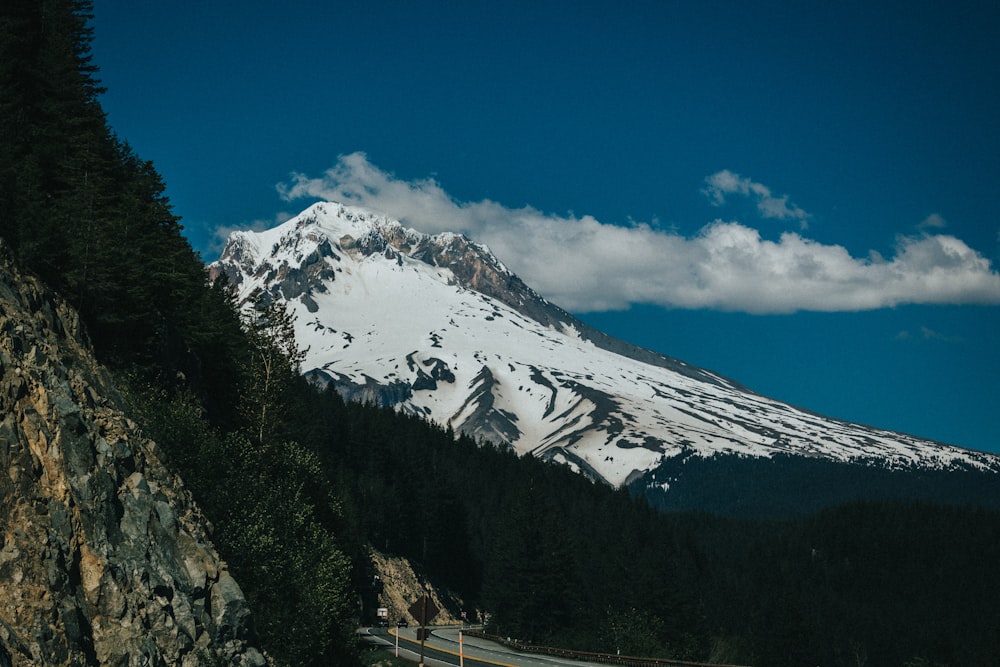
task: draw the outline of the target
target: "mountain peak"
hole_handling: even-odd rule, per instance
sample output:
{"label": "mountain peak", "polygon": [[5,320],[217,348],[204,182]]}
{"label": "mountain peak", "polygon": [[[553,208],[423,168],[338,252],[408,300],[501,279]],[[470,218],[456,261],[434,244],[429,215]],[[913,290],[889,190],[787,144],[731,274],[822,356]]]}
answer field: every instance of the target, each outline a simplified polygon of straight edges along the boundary
{"label": "mountain peak", "polygon": [[[472,241],[463,234],[451,232],[429,235],[405,227],[398,221],[368,209],[331,202],[321,202],[312,205],[300,214],[269,230],[262,232],[238,231],[231,234],[219,260],[211,265],[213,276],[225,272],[244,297],[248,295],[241,286],[252,276],[266,280],[271,270],[286,275],[295,267],[313,266],[321,262],[334,271],[343,254],[362,259],[379,255],[402,266],[406,260],[450,271],[449,280],[462,287],[499,299],[512,307],[545,307],[549,303],[528,287],[499,260],[487,246]],[[280,281],[268,291],[276,298],[294,298],[301,295],[308,286],[300,285],[287,293],[290,285]]]}
{"label": "mountain peak", "polygon": [[946,467],[964,465],[1000,470],[1000,458],[896,433],[826,418],[761,396],[718,374],[613,338],[591,328],[537,294],[482,245],[456,233],[429,235],[406,228],[396,220],[369,210],[328,202],[315,205],[269,232],[234,234],[212,272],[227,274],[244,300],[257,293],[285,301],[297,317],[296,331],[300,348],[308,350],[303,368],[314,381],[333,384],[345,397],[375,402],[436,421],[473,436],[567,464],[588,475],[617,485],[645,476],[667,458],[686,452],[708,457],[718,453],[758,456],[789,454],[842,461],[879,460],[890,466]]}

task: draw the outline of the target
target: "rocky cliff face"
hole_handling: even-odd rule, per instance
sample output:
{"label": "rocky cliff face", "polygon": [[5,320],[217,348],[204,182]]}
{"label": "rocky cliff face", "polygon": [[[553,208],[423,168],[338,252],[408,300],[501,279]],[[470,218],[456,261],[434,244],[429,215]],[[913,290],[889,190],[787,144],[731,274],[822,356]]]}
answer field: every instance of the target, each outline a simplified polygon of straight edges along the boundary
{"label": "rocky cliff face", "polygon": [[263,665],[267,663],[253,643],[247,602],[208,539],[208,525],[179,478],[164,467],[156,448],[122,412],[121,402],[108,376],[95,362],[76,313],[35,279],[19,274],[0,241],[0,579],[0,665]]}
{"label": "rocky cliff face", "polygon": [[431,599],[439,612],[432,621],[433,624],[454,625],[463,621],[456,611],[464,608],[464,603],[448,591],[437,588],[420,579],[407,559],[385,555],[377,551],[372,551],[371,556],[383,586],[378,596],[378,605],[388,610],[388,619],[391,625],[402,619],[413,626],[418,622],[409,612],[409,607],[425,593],[429,593]]}

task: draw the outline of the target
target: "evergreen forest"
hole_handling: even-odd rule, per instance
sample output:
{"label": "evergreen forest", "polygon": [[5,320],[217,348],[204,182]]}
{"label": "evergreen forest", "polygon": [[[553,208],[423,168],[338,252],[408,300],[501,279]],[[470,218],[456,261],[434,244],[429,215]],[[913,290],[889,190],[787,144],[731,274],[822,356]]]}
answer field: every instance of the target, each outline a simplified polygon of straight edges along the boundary
{"label": "evergreen forest", "polygon": [[[282,665],[361,665],[356,627],[373,621],[371,548],[408,558],[429,582],[452,589],[472,609],[489,611],[489,631],[529,642],[600,652],[743,665],[995,666],[1000,654],[1000,511],[995,503],[943,503],[908,497],[853,500],[792,512],[777,506],[766,516],[728,516],[694,500],[672,507],[637,490],[608,488],[562,467],[471,441],[416,418],[344,400],[305,381],[289,317],[279,304],[260,304],[243,314],[224,281],[209,282],[201,256],[187,243],[155,168],[112,131],[101,107],[98,68],[90,56],[89,0],[5,0],[0,9],[0,235],[23,267],[39,276],[78,308],[99,358],[115,375],[135,420],[158,442],[215,527],[214,539],[252,606],[256,633],[267,651]],[[837,485],[847,474],[839,470],[821,479]],[[996,495],[996,479],[975,482]],[[723,480],[754,474],[734,463],[737,473]]]}

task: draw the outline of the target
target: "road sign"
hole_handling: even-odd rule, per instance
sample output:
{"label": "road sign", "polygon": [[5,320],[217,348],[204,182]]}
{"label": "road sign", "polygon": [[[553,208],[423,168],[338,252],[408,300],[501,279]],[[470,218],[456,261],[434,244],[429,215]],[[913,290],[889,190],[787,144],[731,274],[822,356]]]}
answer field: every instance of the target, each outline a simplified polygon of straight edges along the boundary
{"label": "road sign", "polygon": [[[425,592],[421,597],[410,606],[408,610],[411,615],[416,619],[420,626],[426,626],[439,612],[439,610],[431,599],[428,593]],[[430,631],[424,627],[420,627],[417,632],[417,637],[420,642],[420,657],[419,666],[424,666],[424,641],[430,637]]]}
{"label": "road sign", "polygon": [[422,626],[426,626],[437,616],[440,611],[427,593],[424,593],[421,597],[410,606],[408,610],[415,620]]}

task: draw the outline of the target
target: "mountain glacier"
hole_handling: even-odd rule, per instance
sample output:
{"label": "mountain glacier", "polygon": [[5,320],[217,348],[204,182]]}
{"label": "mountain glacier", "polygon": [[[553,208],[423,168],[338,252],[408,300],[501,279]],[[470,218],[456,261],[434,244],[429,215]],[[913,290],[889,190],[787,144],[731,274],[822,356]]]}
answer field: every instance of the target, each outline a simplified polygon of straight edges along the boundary
{"label": "mountain glacier", "polygon": [[666,458],[683,453],[705,456],[721,453],[760,457],[787,454],[850,462],[876,460],[888,467],[970,467],[1000,471],[1000,457],[821,416],[763,396],[727,378],[602,334],[541,297],[504,266],[489,249],[458,234],[426,235],[407,228],[393,219],[362,208],[327,202],[316,204],[281,225],[264,232],[234,232],[211,272],[226,274],[244,302],[262,297],[283,300],[295,314],[297,343],[306,353],[303,369],[318,384],[332,383],[345,398],[374,402],[423,417],[473,437],[566,464],[591,477],[618,486],[644,476]]}

